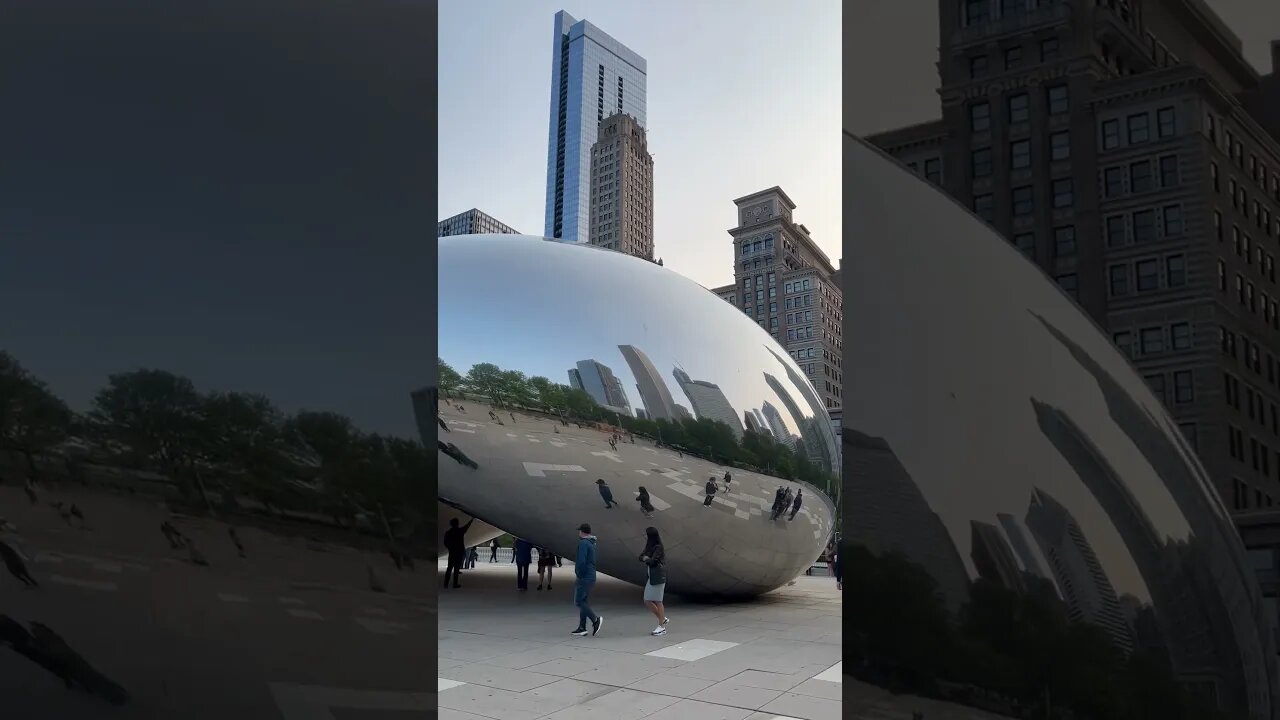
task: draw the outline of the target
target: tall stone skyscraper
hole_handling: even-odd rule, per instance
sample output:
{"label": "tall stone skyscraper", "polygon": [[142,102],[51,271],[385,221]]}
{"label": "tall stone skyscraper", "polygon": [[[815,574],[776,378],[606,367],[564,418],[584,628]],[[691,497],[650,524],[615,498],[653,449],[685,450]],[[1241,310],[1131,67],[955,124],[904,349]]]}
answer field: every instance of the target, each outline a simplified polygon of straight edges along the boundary
{"label": "tall stone skyscraper", "polygon": [[590,198],[589,243],[654,261],[653,159],[647,148],[646,131],[634,118],[624,113],[617,112],[609,116],[600,124],[596,143],[591,147],[590,168]]}
{"label": "tall stone skyscraper", "polygon": [[1241,41],[1204,0],[1131,1],[1060,0],[1029,3],[992,0],[939,0],[939,119],[874,135],[867,139],[968,207],[1059,283],[1113,338],[1165,404],[1214,480],[1218,492],[1235,515],[1275,510],[1280,499],[1280,288],[1277,282],[1280,229],[1280,45],[1272,43],[1272,73],[1261,76],[1243,56]]}
{"label": "tall stone skyscraper", "polygon": [[614,113],[627,113],[642,129],[646,124],[646,88],[647,64],[643,58],[585,20],[578,21],[563,10],[555,14],[549,126],[545,236],[575,243],[587,243],[588,237],[591,147],[595,144],[600,123]]}
{"label": "tall stone skyscraper", "polygon": [[842,294],[839,271],[816,244],[805,225],[793,222],[792,212],[797,205],[777,186],[736,199],[739,225],[728,232],[733,237],[735,284],[710,290],[751,316],[784,347],[816,389],[827,412],[839,409],[842,404]]}

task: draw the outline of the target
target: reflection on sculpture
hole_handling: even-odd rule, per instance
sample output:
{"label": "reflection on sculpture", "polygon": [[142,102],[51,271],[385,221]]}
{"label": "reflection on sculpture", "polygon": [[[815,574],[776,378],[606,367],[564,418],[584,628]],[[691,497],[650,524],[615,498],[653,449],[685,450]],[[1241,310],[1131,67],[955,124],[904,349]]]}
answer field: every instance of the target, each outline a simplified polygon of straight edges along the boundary
{"label": "reflection on sculpture", "polygon": [[[598,566],[602,572],[640,585],[644,582],[644,566],[636,562],[649,524],[659,528],[667,548],[668,589],[675,594],[705,597],[748,597],[779,587],[801,573],[818,557],[832,533],[836,508],[830,499],[838,485],[835,438],[822,405],[806,377],[767,332],[707,290],[666,269],[622,254],[526,236],[454,236],[440,239],[439,403],[433,408],[415,402],[421,428],[439,428],[439,489],[443,517],[453,508],[571,558],[579,523],[590,523],[599,539]],[[803,490],[803,505],[792,520],[790,511],[772,520],[774,499],[779,487]],[[611,487],[617,506],[603,504],[596,487],[601,478]],[[652,518],[635,502],[642,486],[647,488]],[[709,478],[718,489],[709,505],[704,502]]]}
{"label": "reflection on sculpture", "polygon": [[1124,357],[1065,294],[980,220],[867,145],[849,136],[846,140],[846,320],[845,368],[850,378],[844,412],[846,613],[857,629],[846,635],[844,669],[866,682],[982,707],[1013,717],[1131,718],[1273,718],[1275,705],[1276,638],[1237,536],[1201,465],[1164,409]]}

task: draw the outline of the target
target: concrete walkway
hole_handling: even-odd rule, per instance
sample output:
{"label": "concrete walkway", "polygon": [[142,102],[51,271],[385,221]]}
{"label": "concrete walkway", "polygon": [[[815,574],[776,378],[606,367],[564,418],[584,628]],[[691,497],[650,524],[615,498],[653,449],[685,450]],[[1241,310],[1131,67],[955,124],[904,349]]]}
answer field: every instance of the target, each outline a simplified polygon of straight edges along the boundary
{"label": "concrete walkway", "polygon": [[573,566],[568,562],[556,571],[553,589],[538,591],[535,567],[528,592],[516,591],[514,565],[488,562],[485,555],[475,569],[464,573],[461,589],[439,592],[439,717],[443,720],[639,720],[643,718],[679,718],[683,720],[835,720],[841,717],[841,604],[832,577],[799,577],[795,583],[749,602],[720,605],[696,604],[668,596],[669,633],[651,637],[656,620],[641,603],[641,589],[601,575],[592,597],[592,606],[606,620],[599,636],[575,637],[569,634],[577,625],[577,611],[573,604]]}

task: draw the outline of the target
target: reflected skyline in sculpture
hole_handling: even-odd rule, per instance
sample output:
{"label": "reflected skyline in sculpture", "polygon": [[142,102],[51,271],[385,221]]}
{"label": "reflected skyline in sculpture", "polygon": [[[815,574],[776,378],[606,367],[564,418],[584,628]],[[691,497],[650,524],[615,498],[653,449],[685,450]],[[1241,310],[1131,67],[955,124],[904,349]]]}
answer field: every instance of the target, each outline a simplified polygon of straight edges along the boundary
{"label": "reflected skyline in sculpture", "polygon": [[[441,239],[440,251],[440,406],[440,487],[441,502],[561,554],[571,555],[578,523],[590,522],[599,538],[600,571],[631,582],[642,582],[643,569],[633,558],[643,546],[643,527],[655,523],[668,546],[670,592],[701,597],[746,597],[777,588],[805,570],[819,556],[832,532],[839,486],[830,421],[805,377],[768,333],[710,292],[665,268],[602,249],[507,235]],[[780,486],[802,494],[794,521],[789,510],[774,520],[773,506]],[[606,480],[619,506],[607,507],[595,481]],[[653,510],[644,513],[633,500],[644,485]],[[716,492],[707,499],[708,481]]]}
{"label": "reflected skyline in sculpture", "polygon": [[[1203,468],[1163,406],[1108,338],[1057,286],[1001,237],[955,202],[858,139],[846,137],[846,214],[851,220],[845,267],[845,337],[846,394],[843,440],[848,528],[845,533],[846,585],[866,590],[846,597],[847,614],[865,635],[846,643],[846,669],[875,684],[909,686],[911,691],[1016,716],[1040,716],[1066,708],[1083,717],[1241,718],[1271,720],[1275,710],[1276,640],[1237,535]],[[957,683],[984,691],[960,693]]]}

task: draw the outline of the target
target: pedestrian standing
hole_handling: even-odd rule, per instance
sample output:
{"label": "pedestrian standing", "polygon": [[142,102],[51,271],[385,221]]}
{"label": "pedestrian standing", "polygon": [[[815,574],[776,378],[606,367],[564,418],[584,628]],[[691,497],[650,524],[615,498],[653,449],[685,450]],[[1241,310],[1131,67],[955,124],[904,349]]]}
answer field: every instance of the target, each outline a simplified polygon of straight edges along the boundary
{"label": "pedestrian standing", "polygon": [[717,490],[714,476],[708,479],[705,488],[705,496],[704,507],[709,507],[712,503]]}
{"label": "pedestrian standing", "polygon": [[539,583],[537,590],[542,590],[544,585],[544,571],[546,589],[552,589],[551,583],[552,579],[553,571],[555,567],[555,557],[546,547],[538,547],[538,561]]}
{"label": "pedestrian standing", "polygon": [[497,563],[497,554],[498,550],[501,546],[499,540],[495,537],[491,542],[490,547],[491,553],[489,561],[491,563]]}
{"label": "pedestrian standing", "polygon": [[647,565],[647,580],[643,596],[644,604],[655,616],[658,622],[651,635],[661,635],[666,633],[668,621],[663,601],[666,581],[665,562],[665,551],[658,530],[649,526],[646,530],[646,543],[645,548],[639,559]]}
{"label": "pedestrian standing", "polygon": [[478,560],[479,552],[478,547],[473,546],[469,550],[467,555],[466,566],[469,569],[474,568]]}
{"label": "pedestrian standing", "polygon": [[611,509],[616,503],[614,499],[610,488],[602,478],[596,481],[600,495],[604,501],[606,509]]}
{"label": "pedestrian standing", "polygon": [[832,554],[832,568],[838,591],[842,591],[842,555],[838,543]]}
{"label": "pedestrian standing", "polygon": [[528,541],[518,537],[513,544],[513,559],[517,567],[517,588],[522,591],[527,591],[528,587],[529,567],[532,561],[532,555],[533,547]]}
{"label": "pedestrian standing", "polygon": [[800,509],[802,504],[802,489],[796,491],[797,492],[793,502],[790,515],[788,519],[789,521],[794,520],[794,518]]}
{"label": "pedestrian standing", "polygon": [[652,506],[650,496],[647,490],[644,486],[639,486],[637,500],[639,503],[645,517],[651,517],[655,507]]}
{"label": "pedestrian standing", "polygon": [[450,518],[450,529],[444,533],[443,544],[448,553],[448,561],[444,581],[442,588],[448,588],[452,577],[452,588],[460,588],[460,575],[465,556],[466,547],[465,542],[465,534],[475,519],[468,520],[467,524],[460,527],[458,517]]}
{"label": "pedestrian standing", "polygon": [[[594,612],[589,606],[589,596],[596,580],[596,564],[597,538],[592,534],[590,524],[584,523],[578,527],[579,537],[578,547],[575,563],[575,604],[579,609],[580,619],[578,627],[571,633],[576,636],[597,635],[603,625],[603,617]],[[589,620],[591,625],[590,631],[586,626]]]}

